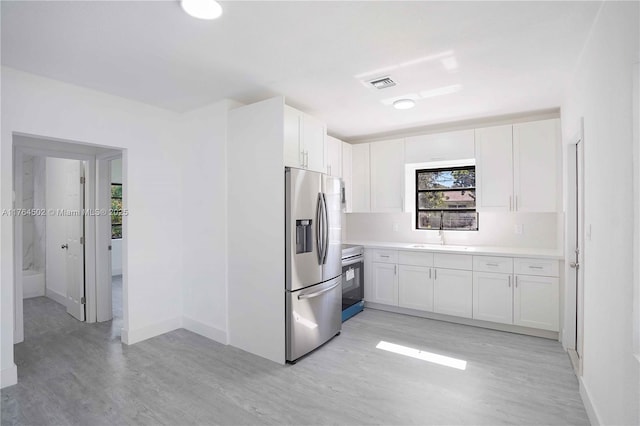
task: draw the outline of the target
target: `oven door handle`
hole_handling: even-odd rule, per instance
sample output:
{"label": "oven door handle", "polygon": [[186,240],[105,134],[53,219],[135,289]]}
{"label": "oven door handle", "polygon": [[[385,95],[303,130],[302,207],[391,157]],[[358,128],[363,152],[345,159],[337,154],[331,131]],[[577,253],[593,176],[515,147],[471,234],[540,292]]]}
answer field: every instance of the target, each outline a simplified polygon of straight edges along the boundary
{"label": "oven door handle", "polygon": [[358,258],[346,260],[342,262],[342,266],[349,266],[354,264],[363,262],[363,257],[358,257]]}

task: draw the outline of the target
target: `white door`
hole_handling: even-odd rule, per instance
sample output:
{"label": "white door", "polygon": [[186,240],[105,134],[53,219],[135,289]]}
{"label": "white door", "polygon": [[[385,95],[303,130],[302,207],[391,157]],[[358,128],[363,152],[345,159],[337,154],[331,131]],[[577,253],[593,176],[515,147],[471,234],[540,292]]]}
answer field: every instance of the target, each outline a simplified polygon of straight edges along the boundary
{"label": "white door", "polygon": [[432,268],[420,266],[399,265],[399,288],[398,305],[402,307],[427,311],[433,311],[433,287]]}
{"label": "white door", "polygon": [[77,160],[46,158],[46,206],[49,211],[55,211],[46,215],[46,224],[45,228],[46,238],[46,269],[45,276],[47,297],[65,305],[69,313],[81,321],[85,319],[84,306],[81,301],[84,296],[84,250],[79,238],[83,236],[83,217],[81,213],[84,192],[80,181],[82,162]]}
{"label": "white door", "polygon": [[476,178],[477,211],[509,211],[513,209],[513,169],[512,146],[512,125],[476,129],[475,134]]}
{"label": "white door", "polygon": [[332,176],[340,178],[342,177],[342,148],[343,142],[333,137],[327,135],[326,142],[326,158],[327,162],[326,167],[326,173]]}
{"label": "white door", "polygon": [[313,171],[324,173],[326,172],[325,165],[325,145],[326,129],[323,123],[309,115],[303,113],[302,117],[301,138],[305,153],[306,161],[306,168]]}
{"label": "white door", "polygon": [[[65,219],[66,239],[66,267],[67,289],[67,312],[80,321],[84,321],[85,317],[84,295],[84,221],[82,215],[66,215]],[[69,164],[66,173],[65,198],[65,210],[81,212],[84,208],[84,175],[82,162],[76,161]]]}
{"label": "white door", "polygon": [[470,318],[472,317],[472,299],[473,295],[472,286],[472,272],[468,271],[434,268],[434,312],[444,314]]}
{"label": "white door", "polygon": [[352,212],[356,213],[363,212],[370,212],[370,143],[356,144],[352,145]]}
{"label": "white door", "polygon": [[[97,297],[96,304],[96,321],[100,322],[111,320],[113,316],[112,297],[112,265],[111,214],[102,214],[96,217],[96,228],[97,232],[96,243],[96,293]],[[111,207],[111,160],[107,159],[97,159],[97,184],[96,198],[97,208],[108,213]]]}
{"label": "white door", "polygon": [[513,324],[513,297],[512,274],[506,274],[483,272],[473,272],[473,318],[475,319],[502,323]]}
{"label": "white door", "polygon": [[583,340],[584,302],[584,290],[583,285],[584,269],[581,265],[584,251],[584,171],[584,164],[583,143],[580,139],[576,145],[576,198],[576,216],[575,220],[576,226],[575,256],[573,262],[570,262],[570,266],[576,270],[576,338],[575,347],[578,357],[582,358]]}
{"label": "white door", "polygon": [[513,210],[528,212],[556,212],[558,179],[557,152],[559,148],[559,138],[560,128],[558,119],[547,120],[525,123],[513,124],[513,153],[514,191]]}
{"label": "white door", "polygon": [[384,263],[372,262],[372,272],[371,270],[372,283],[371,287],[372,293],[367,300],[371,302],[398,306],[398,290],[397,269],[397,265],[388,263]]}
{"label": "white door", "polygon": [[370,143],[370,150],[371,197],[371,212],[402,212],[404,205],[403,199],[404,195],[404,139],[398,139],[389,141]]}
{"label": "white door", "polygon": [[558,331],[559,327],[559,293],[558,295],[559,282],[558,278],[538,276],[515,275],[514,302],[514,324],[529,327],[554,331]]}

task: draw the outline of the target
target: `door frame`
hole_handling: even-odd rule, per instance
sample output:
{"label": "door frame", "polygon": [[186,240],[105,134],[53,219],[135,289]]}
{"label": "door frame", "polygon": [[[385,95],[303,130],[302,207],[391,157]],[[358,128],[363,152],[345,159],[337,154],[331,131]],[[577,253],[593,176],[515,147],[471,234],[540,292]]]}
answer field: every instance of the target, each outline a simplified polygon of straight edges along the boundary
{"label": "door frame", "polygon": [[[577,284],[579,279],[584,276],[584,209],[584,196],[585,192],[584,183],[584,152],[585,148],[584,135],[584,121],[581,117],[577,134],[572,137],[566,147],[565,165],[566,169],[566,201],[565,232],[564,297],[562,342],[563,346],[568,352],[577,375],[582,376],[582,360],[577,354],[583,350],[576,345],[578,336],[577,328],[583,325],[583,321],[578,321],[577,315],[584,315],[584,309],[578,311],[578,299],[579,295],[584,300],[584,279],[582,278],[582,292],[578,294]],[[579,269],[571,268],[570,263],[577,260],[579,264]],[[580,252],[576,253],[576,240],[581,243]],[[582,220],[577,220],[579,215]],[[581,333],[583,339],[585,334]]]}
{"label": "door frame", "polygon": [[[96,197],[97,186],[97,158],[99,154],[86,153],[87,149],[81,149],[80,146],[90,146],[94,148],[113,149],[112,154],[123,155],[123,150],[115,147],[100,147],[93,145],[13,132],[12,137],[21,136],[42,141],[42,145],[24,145],[13,141],[13,173],[14,205],[17,209],[22,206],[22,161],[24,154],[29,155],[85,161],[86,181],[84,186],[85,208],[94,210],[97,206]],[[85,295],[86,301],[85,321],[89,323],[97,322],[97,265],[98,241],[96,229],[96,215],[84,215],[85,285]],[[14,251],[14,344],[22,342],[24,338],[23,291],[23,279],[22,275],[23,259],[21,254],[23,249],[22,238],[22,231],[23,222],[21,216],[15,216],[13,221]],[[46,147],[48,141],[64,142],[69,145],[65,148],[56,147],[50,148]],[[127,327],[126,318],[123,318],[123,328]],[[78,152],[73,151],[73,145],[78,145]],[[123,297],[126,290],[123,287]],[[127,309],[123,305],[123,312]]]}
{"label": "door frame", "polygon": [[[111,219],[110,215],[96,217],[96,258],[102,260],[97,262],[96,275],[96,291],[97,295],[96,306],[96,321],[101,322],[113,319],[112,306],[112,262],[111,257],[113,252],[110,248],[112,244],[111,235]],[[111,161],[117,159],[123,159],[122,153],[115,154],[106,154],[96,155],[96,209],[110,208],[111,194]]]}

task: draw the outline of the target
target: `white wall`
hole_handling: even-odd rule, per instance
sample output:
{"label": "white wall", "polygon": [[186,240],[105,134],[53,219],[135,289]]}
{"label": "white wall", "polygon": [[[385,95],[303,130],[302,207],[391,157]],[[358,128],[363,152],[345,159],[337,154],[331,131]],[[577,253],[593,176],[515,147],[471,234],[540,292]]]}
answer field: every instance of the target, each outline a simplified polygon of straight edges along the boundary
{"label": "white wall", "polygon": [[[125,278],[124,285],[126,290],[123,341],[132,343],[180,327],[182,312],[182,266],[183,252],[181,223],[186,220],[181,207],[183,186],[181,158],[184,154],[185,142],[181,134],[180,115],[136,102],[2,67],[1,81],[2,90],[0,164],[0,194],[1,208],[12,208],[12,136],[14,132],[120,148],[124,148],[123,165],[125,188],[125,203],[131,214],[125,218],[125,227],[128,237],[123,248]],[[1,347],[2,387],[16,381],[16,370],[13,361],[13,327],[14,323],[13,286],[13,242],[12,219],[3,215],[0,225]],[[166,235],[162,230],[171,230],[174,240],[171,250],[167,250]]]}
{"label": "white wall", "polygon": [[632,160],[632,130],[633,126],[632,105],[633,64],[639,61],[639,8],[637,2],[607,2],[602,6],[573,77],[562,106],[563,139],[568,144],[579,131],[580,118],[584,117],[585,224],[587,231],[583,264],[584,270],[584,337],[582,391],[585,403],[594,423],[611,424],[640,424],[640,360],[635,358],[633,352],[633,319],[638,317],[633,311],[633,235],[640,231],[633,228],[633,199],[639,195],[633,192],[632,182],[633,168],[640,165]]}
{"label": "white wall", "polygon": [[180,137],[191,142],[189,149],[185,149],[182,158],[183,166],[183,207],[184,217],[182,224],[183,244],[185,248],[183,256],[183,293],[184,327],[218,341],[227,343],[227,252],[226,245],[227,221],[226,200],[227,194],[226,147],[227,111],[238,104],[228,101],[222,101],[185,114],[183,118],[184,132]]}
{"label": "white wall", "polygon": [[[480,212],[479,217],[479,231],[444,231],[445,244],[535,248],[545,248],[552,249],[559,248],[558,241],[558,233],[562,234],[559,218],[560,214],[552,213],[498,213]],[[433,243],[438,237],[438,231],[413,230],[412,213],[351,213],[346,215],[347,240],[352,242],[377,241],[387,241],[413,243]],[[515,225],[522,225],[523,234],[515,234],[514,229]]]}
{"label": "white wall", "polygon": [[[112,250],[111,251],[112,275],[122,275],[122,239],[111,239]],[[111,183],[122,183],[122,159],[115,159],[111,161]]]}

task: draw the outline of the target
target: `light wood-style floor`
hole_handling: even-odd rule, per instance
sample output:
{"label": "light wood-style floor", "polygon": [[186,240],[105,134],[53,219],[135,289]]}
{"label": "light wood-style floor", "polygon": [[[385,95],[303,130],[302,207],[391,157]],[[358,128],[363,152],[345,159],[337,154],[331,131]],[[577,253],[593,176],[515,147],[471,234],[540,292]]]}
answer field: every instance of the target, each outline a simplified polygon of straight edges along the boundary
{"label": "light wood-style floor", "polygon": [[[578,390],[578,385],[567,356],[558,342],[367,309],[344,324],[342,334],[293,366],[281,366],[231,347],[225,346],[184,330],[179,330],[130,346],[120,344],[119,321],[97,324],[79,323],[69,316],[61,305],[42,297],[25,300],[25,342],[15,346],[20,384],[2,390],[2,424],[50,425],[151,424],[181,425],[310,424],[383,424],[388,425],[427,424],[537,424],[589,424]],[[377,349],[380,340],[467,361],[467,369],[461,370]]]}

